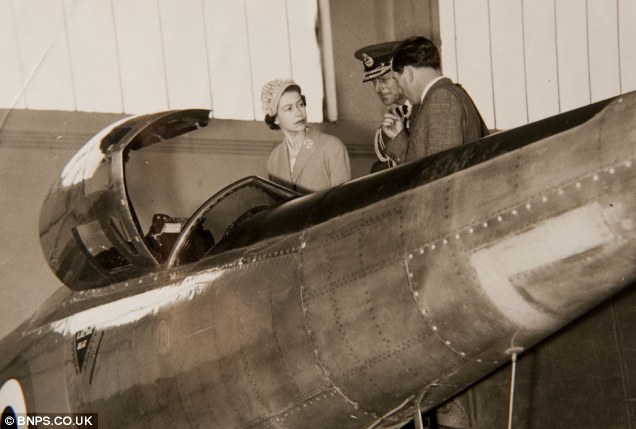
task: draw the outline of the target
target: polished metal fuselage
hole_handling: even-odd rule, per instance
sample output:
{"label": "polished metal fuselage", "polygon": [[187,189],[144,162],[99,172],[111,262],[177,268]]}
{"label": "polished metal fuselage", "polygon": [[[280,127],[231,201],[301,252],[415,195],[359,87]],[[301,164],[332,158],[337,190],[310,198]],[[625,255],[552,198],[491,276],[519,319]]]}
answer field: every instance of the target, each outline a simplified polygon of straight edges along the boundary
{"label": "polished metal fuselage", "polygon": [[100,427],[335,428],[389,427],[411,418],[416,409],[428,410],[447,400],[636,279],[636,93],[616,98],[580,125],[511,149],[504,148],[507,137],[492,136],[474,145],[345,184],[326,193],[300,198],[276,207],[242,227],[253,231],[200,262],[94,290],[58,293],[44,310],[12,336],[20,359],[9,360],[7,348],[1,354],[2,377],[21,377],[28,405],[36,412],[98,412]]}

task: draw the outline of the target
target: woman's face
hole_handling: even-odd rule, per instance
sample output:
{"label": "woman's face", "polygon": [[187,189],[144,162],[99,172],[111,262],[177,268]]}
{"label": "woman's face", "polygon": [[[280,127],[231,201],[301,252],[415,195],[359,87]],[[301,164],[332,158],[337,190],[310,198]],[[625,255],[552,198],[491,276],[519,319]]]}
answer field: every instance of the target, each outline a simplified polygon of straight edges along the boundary
{"label": "woman's face", "polygon": [[276,122],[282,129],[289,131],[302,131],[306,128],[307,122],[306,108],[300,94],[295,91],[284,92],[279,101]]}

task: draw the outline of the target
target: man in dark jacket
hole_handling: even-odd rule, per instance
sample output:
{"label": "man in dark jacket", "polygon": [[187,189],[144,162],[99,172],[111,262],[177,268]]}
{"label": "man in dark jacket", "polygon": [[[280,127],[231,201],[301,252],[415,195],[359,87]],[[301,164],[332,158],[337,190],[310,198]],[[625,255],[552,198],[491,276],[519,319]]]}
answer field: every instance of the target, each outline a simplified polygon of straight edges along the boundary
{"label": "man in dark jacket", "polygon": [[385,113],[382,127],[385,134],[391,138],[385,151],[399,164],[433,154],[477,139],[487,134],[487,130],[477,109],[465,90],[442,75],[440,68],[440,56],[437,47],[429,40],[423,37],[412,37],[401,42],[393,52],[391,67],[395,78],[407,98],[414,106],[415,116],[411,116],[409,134],[405,131],[400,119],[390,113]]}
{"label": "man in dark jacket", "polygon": [[[410,129],[407,133],[398,117],[390,113],[385,113],[382,127],[384,132],[391,140],[387,143],[386,152],[398,164],[410,161],[437,153],[477,139],[487,134],[487,129],[476,107],[465,90],[442,75],[440,68],[440,56],[437,47],[429,40],[423,37],[412,37],[401,42],[393,51],[391,65],[393,76],[408,99],[413,105],[414,114],[410,117]],[[473,428],[475,423],[475,417],[471,411],[474,393],[469,390],[436,409],[433,415],[438,428]]]}

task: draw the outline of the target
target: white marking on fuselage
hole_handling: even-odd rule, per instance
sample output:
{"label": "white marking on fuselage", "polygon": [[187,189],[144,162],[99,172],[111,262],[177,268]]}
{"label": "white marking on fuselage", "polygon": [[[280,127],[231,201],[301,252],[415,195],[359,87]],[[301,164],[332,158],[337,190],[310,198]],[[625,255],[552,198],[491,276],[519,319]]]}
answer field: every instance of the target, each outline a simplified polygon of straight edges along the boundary
{"label": "white marking on fuselage", "polygon": [[477,251],[471,255],[471,260],[483,289],[494,305],[510,320],[529,329],[541,329],[558,326],[559,321],[533,307],[510,283],[511,277],[573,256],[607,243],[614,238],[614,234],[604,220],[600,204],[592,203],[540,223],[529,230],[506,238],[499,242]]}
{"label": "white marking on fuselage", "polygon": [[[2,427],[9,426],[18,428],[19,429],[26,429],[27,427],[25,423],[20,424],[15,418],[19,416],[23,417],[27,415],[27,408],[24,393],[18,380],[11,378],[5,382],[0,389],[0,409],[4,413],[1,418],[6,419],[12,419],[11,422],[6,420],[1,423]],[[9,408],[13,414],[8,414]]]}
{"label": "white marking on fuselage", "polygon": [[191,300],[222,274],[220,270],[211,270],[186,278],[180,283],[159,288],[117,300],[82,311],[62,319],[53,322],[49,325],[53,331],[66,335],[71,334],[87,328],[94,328],[98,330],[126,325],[135,322],[148,315],[155,314],[162,309],[178,303]]}

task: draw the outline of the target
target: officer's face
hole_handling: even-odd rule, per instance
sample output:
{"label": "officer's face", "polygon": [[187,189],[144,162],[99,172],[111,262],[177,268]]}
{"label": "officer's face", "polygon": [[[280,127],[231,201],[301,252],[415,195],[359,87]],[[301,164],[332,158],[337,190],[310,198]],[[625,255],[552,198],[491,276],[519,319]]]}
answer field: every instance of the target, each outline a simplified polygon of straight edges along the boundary
{"label": "officer's face", "polygon": [[290,91],[285,93],[281,96],[278,107],[276,122],[281,128],[290,131],[301,131],[305,129],[307,121],[306,108],[301,96],[297,91]]}
{"label": "officer's face", "polygon": [[393,77],[392,72],[388,72],[381,76],[376,78],[372,81],[374,89],[384,104],[387,105],[395,104],[401,101],[402,94],[396,80]]}

